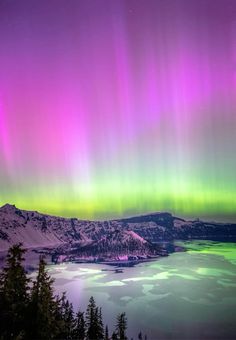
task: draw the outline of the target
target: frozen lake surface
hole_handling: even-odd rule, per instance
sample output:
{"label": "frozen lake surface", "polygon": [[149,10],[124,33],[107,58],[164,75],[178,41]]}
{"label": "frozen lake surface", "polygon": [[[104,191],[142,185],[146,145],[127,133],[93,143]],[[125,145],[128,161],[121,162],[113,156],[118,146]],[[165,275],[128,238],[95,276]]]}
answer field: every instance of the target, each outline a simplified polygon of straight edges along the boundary
{"label": "frozen lake surface", "polygon": [[[188,252],[177,253],[151,262],[142,263],[132,268],[124,268],[122,274],[109,271],[115,267],[98,264],[85,264],[65,263],[58,265],[48,266],[49,273],[55,280],[55,293],[61,293],[66,290],[69,299],[73,304],[75,309],[85,310],[90,296],[94,296],[97,304],[103,308],[104,323],[109,325],[110,330],[114,328],[115,318],[118,313],[125,311],[128,318],[128,336],[137,339],[137,335],[140,330],[151,339],[232,339],[236,339],[236,243],[225,243],[205,241],[183,242]],[[35,272],[30,275],[35,277]]]}

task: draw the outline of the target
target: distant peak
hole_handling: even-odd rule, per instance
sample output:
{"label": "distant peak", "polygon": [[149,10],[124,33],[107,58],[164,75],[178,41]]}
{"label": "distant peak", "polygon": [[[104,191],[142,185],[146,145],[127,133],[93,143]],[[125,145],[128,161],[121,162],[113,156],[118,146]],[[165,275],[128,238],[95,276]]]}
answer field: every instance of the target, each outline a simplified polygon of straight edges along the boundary
{"label": "distant peak", "polygon": [[12,211],[15,211],[16,210],[16,206],[8,203],[4,205],[0,208],[0,210],[5,211],[10,211],[8,212]]}

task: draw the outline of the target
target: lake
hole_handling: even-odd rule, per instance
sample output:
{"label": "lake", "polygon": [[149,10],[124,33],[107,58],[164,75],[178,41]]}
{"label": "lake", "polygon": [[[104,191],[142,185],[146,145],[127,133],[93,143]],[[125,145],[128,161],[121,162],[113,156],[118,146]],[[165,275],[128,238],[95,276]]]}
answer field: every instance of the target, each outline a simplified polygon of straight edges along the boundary
{"label": "lake", "polygon": [[[90,296],[94,296],[97,304],[102,307],[104,320],[109,326],[110,330],[114,328],[115,318],[118,313],[125,311],[128,318],[128,336],[137,339],[137,334],[141,330],[143,334],[147,334],[148,339],[215,339],[219,338],[230,339],[236,339],[236,243],[225,243],[206,241],[178,242],[178,244],[185,247],[187,251],[172,254],[154,261],[139,264],[134,267],[126,268],[120,274],[110,270],[115,267],[98,264],[84,264],[66,263],[48,266],[49,273],[55,280],[55,293],[61,293],[66,290],[69,299],[77,309],[85,310]],[[35,277],[35,272],[30,275]]]}

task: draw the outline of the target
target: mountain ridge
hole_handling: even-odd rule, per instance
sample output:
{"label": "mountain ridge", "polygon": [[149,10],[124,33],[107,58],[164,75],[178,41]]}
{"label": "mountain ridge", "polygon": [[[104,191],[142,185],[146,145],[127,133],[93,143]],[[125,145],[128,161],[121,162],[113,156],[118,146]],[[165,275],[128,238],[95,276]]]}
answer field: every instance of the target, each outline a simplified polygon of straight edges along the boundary
{"label": "mountain ridge", "polygon": [[[86,219],[82,219],[78,217],[68,217],[57,215],[49,214],[35,210],[28,210],[19,208],[14,204],[7,203],[1,206],[0,207],[0,211],[6,210],[7,211],[15,210],[19,210],[27,212],[37,213],[42,215],[60,218],[72,220],[70,219],[76,219],[80,221],[100,222],[107,222],[117,220],[115,221],[125,220],[129,219],[136,218],[148,216],[152,216],[162,214],[166,214],[173,215],[169,212],[165,211],[160,211],[153,212],[137,215],[133,215],[125,217],[114,218],[104,219],[96,219],[92,220]],[[177,217],[179,218],[177,219],[183,219],[181,218]]]}
{"label": "mountain ridge", "polygon": [[12,244],[20,242],[27,248],[44,248],[48,247],[54,249],[59,248],[64,252],[68,252],[72,250],[81,253],[85,250],[87,254],[100,254],[116,252],[118,254],[127,254],[152,255],[159,254],[155,243],[162,242],[169,242],[178,239],[207,239],[224,238],[231,239],[236,238],[236,224],[215,222],[206,222],[198,220],[189,221],[175,216],[167,212],[159,212],[118,219],[99,221],[81,220],[77,218],[59,217],[40,213],[36,211],[30,211],[19,209],[14,205],[6,204],[0,208],[0,250],[4,251],[8,249]]}

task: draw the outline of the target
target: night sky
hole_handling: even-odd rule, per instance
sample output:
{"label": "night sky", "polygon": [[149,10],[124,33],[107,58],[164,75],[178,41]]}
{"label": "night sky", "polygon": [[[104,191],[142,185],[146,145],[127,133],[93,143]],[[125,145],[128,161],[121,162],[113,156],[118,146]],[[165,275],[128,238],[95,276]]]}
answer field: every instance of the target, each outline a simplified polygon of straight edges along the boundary
{"label": "night sky", "polygon": [[87,218],[104,218],[119,217],[155,211],[169,211],[178,215],[231,219],[236,210],[236,0],[14,0],[0,0],[0,204],[11,203],[19,207],[59,215]]}

